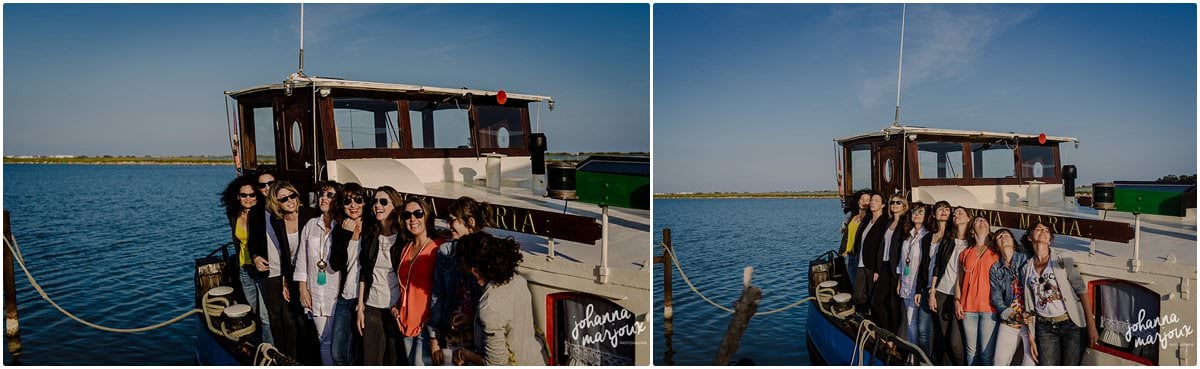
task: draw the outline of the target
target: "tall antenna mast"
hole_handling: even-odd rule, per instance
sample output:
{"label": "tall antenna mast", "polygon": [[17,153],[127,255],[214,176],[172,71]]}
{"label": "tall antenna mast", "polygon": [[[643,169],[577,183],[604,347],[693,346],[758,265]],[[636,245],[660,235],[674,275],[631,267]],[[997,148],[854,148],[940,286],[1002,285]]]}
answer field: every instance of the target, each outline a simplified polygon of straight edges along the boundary
{"label": "tall antenna mast", "polygon": [[302,2],[300,5],[300,37],[299,58],[298,75],[304,75],[303,71],[304,65],[304,5]]}
{"label": "tall antenna mast", "polygon": [[906,12],[906,2],[902,7],[901,41],[900,42],[897,87],[897,95],[894,121],[892,126],[898,126],[899,124],[900,107],[901,85],[903,54],[904,31]]}

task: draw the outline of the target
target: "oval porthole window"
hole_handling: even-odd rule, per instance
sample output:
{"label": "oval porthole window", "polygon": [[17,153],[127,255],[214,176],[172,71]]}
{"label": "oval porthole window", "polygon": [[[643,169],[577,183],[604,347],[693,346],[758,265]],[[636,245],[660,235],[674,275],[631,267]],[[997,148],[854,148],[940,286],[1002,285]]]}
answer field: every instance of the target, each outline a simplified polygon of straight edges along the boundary
{"label": "oval porthole window", "polygon": [[294,120],[291,125],[291,139],[292,149],[294,153],[300,153],[303,138],[302,133],[299,122]]}
{"label": "oval porthole window", "polygon": [[1035,162],[1032,167],[1032,171],[1033,177],[1038,178],[1040,178],[1044,176],[1044,168],[1041,162]]}
{"label": "oval porthole window", "polygon": [[885,161],[883,172],[883,178],[885,183],[890,183],[892,180],[893,169],[892,168],[892,159],[888,157]]}
{"label": "oval porthole window", "polygon": [[510,143],[509,130],[505,127],[500,127],[497,131],[496,135],[497,145],[498,148],[509,148]]}

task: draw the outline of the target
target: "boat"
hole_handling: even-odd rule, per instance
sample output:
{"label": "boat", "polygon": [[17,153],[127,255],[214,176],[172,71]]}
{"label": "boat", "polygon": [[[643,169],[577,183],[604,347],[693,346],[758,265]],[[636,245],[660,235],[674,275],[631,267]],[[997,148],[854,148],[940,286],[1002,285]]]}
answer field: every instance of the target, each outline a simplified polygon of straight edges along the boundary
{"label": "boat", "polygon": [[[367,188],[391,186],[407,197],[420,197],[432,204],[436,227],[446,228],[447,208],[457,197],[468,196],[488,204],[486,231],[501,237],[513,237],[521,244],[525,257],[517,272],[529,281],[536,328],[546,341],[549,365],[647,365],[650,361],[648,322],[650,302],[650,267],[649,157],[592,157],[579,164],[557,163],[546,165],[546,135],[532,131],[530,116],[540,116],[541,105],[554,108],[554,100],[548,96],[473,89],[358,81],[304,75],[302,71],[289,75],[284,82],[225,92],[230,119],[227,124],[236,175],[268,172],[295,185],[308,205],[316,202],[314,184],[320,181],[355,182]],[[255,340],[256,334],[238,335],[225,310],[242,296],[217,286],[237,286],[233,244],[225,244],[196,261],[196,305],[207,312],[197,321],[197,361],[200,365],[286,363],[288,359]]]}
{"label": "boat", "polygon": [[[1087,297],[1093,303],[1100,340],[1086,350],[1082,365],[1196,365],[1196,185],[1121,181],[1095,183],[1083,206],[1076,191],[1077,168],[1064,162],[1065,149],[1081,142],[1074,137],[933,128],[893,124],[877,131],[836,139],[836,175],[844,205],[854,191],[866,189],[887,195],[900,194],[913,202],[928,204],[943,200],[989,219],[994,229],[1007,228],[1021,236],[1032,221],[1041,220],[1051,225],[1056,236],[1052,246],[1074,262],[1087,285]],[[817,299],[808,303],[806,342],[815,361],[834,365],[867,364],[928,364],[930,360],[906,341],[868,323],[846,303],[851,284],[833,246],[830,252],[809,263],[809,294]]]}

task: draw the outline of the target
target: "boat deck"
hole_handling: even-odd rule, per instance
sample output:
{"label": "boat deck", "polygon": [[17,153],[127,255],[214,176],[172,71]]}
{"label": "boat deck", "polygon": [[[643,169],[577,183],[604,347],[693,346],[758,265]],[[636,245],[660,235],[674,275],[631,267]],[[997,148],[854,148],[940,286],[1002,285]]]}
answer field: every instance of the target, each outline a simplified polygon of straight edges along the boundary
{"label": "boat deck", "polygon": [[[1179,217],[1142,214],[1141,219],[1141,228],[1140,257],[1142,261],[1148,261],[1169,263],[1169,256],[1174,255],[1174,263],[1195,269],[1197,258],[1196,244],[1197,234],[1196,217]],[[1067,208],[1066,206],[1029,208],[1024,206],[1000,205],[992,205],[987,208],[1004,211],[1037,213],[1088,219],[1100,219],[1103,214],[1103,220],[1134,224],[1134,214],[1118,211],[1103,212],[1086,207]],[[1095,254],[1121,258],[1132,258],[1134,253],[1133,242],[1123,243],[1101,240],[1096,240]],[[1090,251],[1090,239],[1058,235],[1054,241],[1054,247],[1072,251],[1085,252]],[[1024,230],[1013,232],[1016,237],[1023,236]]]}
{"label": "boat deck", "polygon": [[[609,207],[609,240],[608,263],[610,268],[630,270],[648,270],[650,255],[650,211],[645,210]],[[469,196],[477,200],[494,204],[554,212],[564,212],[564,201],[533,195],[529,188],[515,187],[502,187],[498,190],[482,186],[466,186],[461,183],[435,182],[423,184],[430,195],[447,198]],[[586,264],[599,265],[601,261],[601,241],[589,244],[560,240],[555,240],[555,257]],[[510,236],[519,241],[523,250],[528,254],[543,255],[548,254],[548,240],[543,237],[488,228],[488,232],[498,236]],[[565,202],[565,213],[593,218],[599,223],[602,215],[602,209],[597,205],[575,201]],[[438,226],[447,227],[443,221],[438,221]]]}

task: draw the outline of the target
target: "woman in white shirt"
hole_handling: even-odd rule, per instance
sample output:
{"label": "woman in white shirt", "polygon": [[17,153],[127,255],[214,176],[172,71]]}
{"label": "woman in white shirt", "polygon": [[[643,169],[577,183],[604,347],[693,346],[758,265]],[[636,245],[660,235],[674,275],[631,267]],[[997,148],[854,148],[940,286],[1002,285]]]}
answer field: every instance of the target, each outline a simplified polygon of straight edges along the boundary
{"label": "woman in white shirt", "polygon": [[318,205],[321,215],[308,221],[301,232],[300,249],[293,278],[298,283],[300,303],[308,314],[312,317],[320,344],[320,356],[322,365],[333,365],[331,343],[334,308],[338,298],[341,274],[328,267],[332,248],[332,231],[337,224],[334,202],[339,186],[336,182],[327,182],[318,185]]}
{"label": "woman in white shirt", "polygon": [[[929,247],[930,240],[926,225],[926,218],[927,207],[922,204],[916,203],[910,210],[910,221],[907,225],[904,240],[902,245],[897,267],[895,271],[899,281],[897,285],[896,292],[903,302],[905,325],[907,334],[906,339],[912,342],[917,343],[919,347],[924,347],[925,342],[918,340],[918,316],[921,312],[920,306],[922,294],[918,293],[918,282],[924,279],[918,277],[921,266],[924,262],[924,253]],[[928,323],[927,318],[924,323]],[[929,332],[926,327],[925,332]]]}

